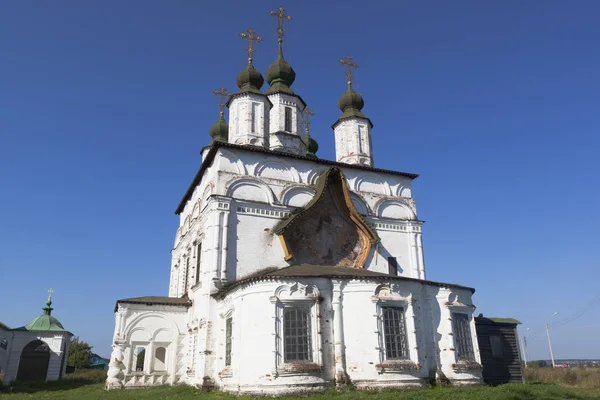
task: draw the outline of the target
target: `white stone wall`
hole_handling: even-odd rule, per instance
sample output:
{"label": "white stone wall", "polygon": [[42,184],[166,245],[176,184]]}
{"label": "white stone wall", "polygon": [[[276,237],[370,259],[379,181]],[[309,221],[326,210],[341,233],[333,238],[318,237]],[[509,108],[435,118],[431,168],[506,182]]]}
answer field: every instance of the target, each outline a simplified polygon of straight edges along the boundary
{"label": "white stone wall", "polygon": [[260,147],[269,148],[269,114],[271,105],[266,96],[250,93],[244,93],[240,94],[235,94],[229,106],[229,142],[234,144],[251,145]]}
{"label": "white stone wall", "polygon": [[[114,387],[132,387],[183,383],[187,374],[186,366],[188,346],[185,339],[188,331],[188,308],[182,307],[159,305],[129,304],[119,304],[115,317],[115,330],[113,338],[113,351],[109,368],[109,379],[113,375],[117,376],[116,368],[120,371],[119,382],[108,382]],[[136,371],[136,349],[141,347],[145,349],[145,354],[143,371]],[[159,358],[156,352],[158,348],[165,348],[165,358],[164,363]]]}
{"label": "white stone wall", "polygon": [[358,164],[370,166],[374,166],[373,154],[371,140],[371,126],[367,119],[355,117],[351,117],[342,120],[335,124],[334,129],[336,157],[336,161],[351,164]]}
{"label": "white stone wall", "polygon": [[[300,278],[295,280],[260,281],[235,290],[218,304],[218,314],[212,325],[217,337],[213,374],[215,384],[223,389],[236,392],[270,394],[299,391],[325,387],[347,377],[353,385],[362,388],[378,388],[422,385],[439,366],[449,380],[459,383],[477,383],[481,380],[480,370],[456,371],[452,340],[452,327],[447,317],[449,299],[467,301],[460,306],[471,316],[474,308],[470,302],[471,292],[465,289],[448,289],[416,282],[386,282]],[[278,325],[281,321],[277,309],[283,303],[291,304],[308,301],[312,310],[313,362],[305,366],[285,364],[281,356],[281,332]],[[382,304],[405,307],[409,354],[409,358],[400,362],[386,362],[382,346],[382,329],[378,319],[378,309]],[[231,366],[225,366],[225,319],[232,316],[233,325]],[[481,362],[473,329],[476,362]],[[438,340],[438,333],[444,339]]]}
{"label": "white stone wall", "polygon": [[[302,139],[304,135],[304,124],[303,111],[305,106],[298,97],[280,93],[267,96],[273,105],[270,111],[270,149],[295,154],[306,155],[306,147]],[[291,123],[290,130],[285,130],[285,107],[291,108]]]}
{"label": "white stone wall", "polygon": [[[4,382],[9,383],[17,378],[21,354],[24,347],[33,340],[41,340],[49,346],[50,350],[50,356],[46,380],[49,381],[58,379],[65,374],[66,362],[62,363],[63,356],[68,357],[71,333],[65,332],[40,332],[18,331],[12,331],[12,332],[5,358],[3,372],[4,370]],[[0,353],[4,351],[0,349]]]}

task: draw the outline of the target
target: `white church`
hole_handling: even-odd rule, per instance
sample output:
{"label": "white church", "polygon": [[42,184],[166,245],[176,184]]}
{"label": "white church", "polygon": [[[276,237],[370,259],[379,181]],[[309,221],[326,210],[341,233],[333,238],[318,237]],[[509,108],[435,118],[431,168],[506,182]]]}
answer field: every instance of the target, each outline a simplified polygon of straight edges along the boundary
{"label": "white church", "polygon": [[363,97],[352,89],[352,68],[358,66],[348,57],[340,61],[348,68],[348,88],[338,101],[342,113],[332,126],[335,144],[336,161],[317,158],[318,145],[309,133],[309,118],[312,114],[304,100],[291,88],[296,74],[282,56],[283,22],[291,20],[281,8],[270,12],[278,19],[278,57],[265,73],[269,88],[263,91],[264,78],[252,65],[253,46],[261,39],[251,29],[240,36],[248,40],[248,65],[237,75],[238,92],[228,97],[229,123],[224,119],[223,89],[214,93],[221,96],[221,118],[209,129],[213,141],[202,150],[202,163],[175,212],[180,217],[172,252],[169,295],[122,299],[116,302],[113,347],[106,385],[107,390],[157,385],[192,385],[232,392],[275,395],[350,385],[362,389],[420,386],[435,378],[459,384],[480,384],[482,370],[473,315],[472,288],[428,280],[423,258],[422,229],[410,187],[417,174],[375,168],[371,140],[372,122],[363,112]]}

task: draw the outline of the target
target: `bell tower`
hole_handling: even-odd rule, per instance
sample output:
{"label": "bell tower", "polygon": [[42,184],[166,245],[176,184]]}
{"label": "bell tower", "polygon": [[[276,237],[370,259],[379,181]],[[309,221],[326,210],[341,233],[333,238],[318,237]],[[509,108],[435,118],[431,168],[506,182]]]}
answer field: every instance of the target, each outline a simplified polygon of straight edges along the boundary
{"label": "bell tower", "polygon": [[372,167],[374,163],[371,139],[371,130],[373,126],[370,120],[361,111],[364,106],[364,101],[361,95],[354,91],[352,87],[352,69],[359,68],[349,55],[339,62],[347,67],[347,82],[348,86],[347,90],[340,98],[338,102],[339,107],[343,113],[341,117],[332,125],[335,137],[335,141],[336,161],[351,164],[357,164],[366,165]]}

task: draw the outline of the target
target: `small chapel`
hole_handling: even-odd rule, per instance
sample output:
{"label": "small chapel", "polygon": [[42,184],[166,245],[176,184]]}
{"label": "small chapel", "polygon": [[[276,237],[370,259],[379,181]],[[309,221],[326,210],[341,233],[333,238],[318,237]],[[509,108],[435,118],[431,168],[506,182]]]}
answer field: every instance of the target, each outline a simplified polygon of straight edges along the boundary
{"label": "small chapel", "polygon": [[17,328],[11,328],[0,322],[0,383],[9,384],[17,380],[21,382],[46,382],[60,379],[65,375],[70,343],[73,334],[65,329],[61,323],[52,313],[52,289],[50,289],[48,299],[41,315],[33,319],[25,325]]}
{"label": "small chapel", "polygon": [[[371,138],[374,125],[364,112],[364,98],[352,88],[353,71],[358,65],[348,56],[339,61],[347,70],[347,89],[337,101],[342,114],[332,125],[335,148],[335,161],[317,157],[318,144],[310,134],[310,118],[313,114],[304,99],[292,88],[296,73],[283,54],[284,23],[292,20],[281,7],[270,12],[277,20],[277,57],[263,76],[253,65],[254,46],[262,40],[251,28],[239,36],[248,41],[248,61],[237,77],[238,92],[231,94],[223,88],[214,91],[221,98],[219,119],[208,130],[213,141],[201,150],[201,164],[175,211],[179,218],[172,251],[168,295],[120,299],[115,304],[115,327],[106,388],[115,389],[160,385],[189,385],[238,393],[277,395],[351,385],[360,389],[417,387],[436,379],[459,384],[476,384],[482,382],[482,368],[474,321],[473,288],[428,279],[423,257],[422,222],[418,217],[410,185],[418,174],[376,168]],[[265,77],[269,87],[263,90]]]}

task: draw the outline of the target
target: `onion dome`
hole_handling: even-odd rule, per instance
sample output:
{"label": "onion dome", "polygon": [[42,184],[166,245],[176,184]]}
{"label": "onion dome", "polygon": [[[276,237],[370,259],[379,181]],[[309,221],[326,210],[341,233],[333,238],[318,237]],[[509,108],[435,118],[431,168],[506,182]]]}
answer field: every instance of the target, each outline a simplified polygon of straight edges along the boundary
{"label": "onion dome", "polygon": [[51,306],[52,302],[49,299],[45,306],[43,309],[44,313],[40,316],[32,320],[26,325],[18,330],[39,331],[65,331],[63,326],[59,320],[52,316],[51,317],[51,312],[53,309]]}
{"label": "onion dome", "polygon": [[364,101],[361,95],[354,91],[350,85],[348,85],[348,90],[342,95],[338,101],[338,105],[341,110],[343,114],[341,118],[353,117],[357,117],[366,118],[364,114],[361,111],[364,106]]}
{"label": "onion dome", "polygon": [[281,92],[289,94],[294,94],[293,90],[290,87],[295,80],[296,75],[291,65],[284,60],[281,42],[279,42],[279,49],[276,61],[269,66],[266,73],[266,78],[268,83],[271,87],[267,90],[266,94]]}
{"label": "onion dome", "polygon": [[306,156],[308,157],[317,158],[316,154],[319,148],[317,141],[312,138],[308,133],[305,138],[306,147],[307,149]]}
{"label": "onion dome", "polygon": [[264,79],[259,71],[255,69],[253,65],[249,63],[246,68],[241,71],[240,72],[237,77],[236,82],[240,89],[238,93],[250,92],[258,94],[262,94],[260,90],[264,83]]}
{"label": "onion dome", "polygon": [[229,128],[227,123],[224,118],[223,113],[221,113],[219,119],[210,127],[209,132],[210,136],[212,137],[214,141],[219,141],[228,142],[228,136]]}

